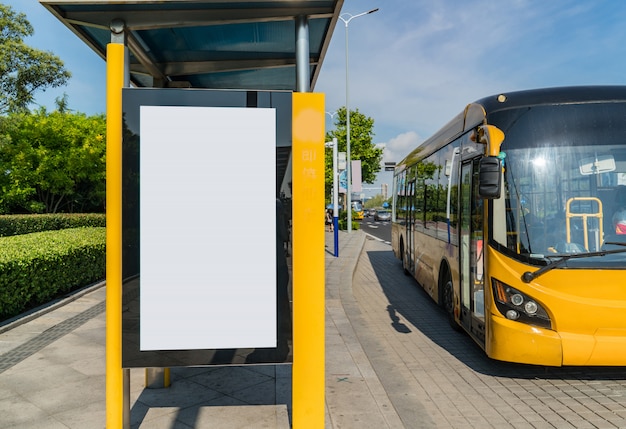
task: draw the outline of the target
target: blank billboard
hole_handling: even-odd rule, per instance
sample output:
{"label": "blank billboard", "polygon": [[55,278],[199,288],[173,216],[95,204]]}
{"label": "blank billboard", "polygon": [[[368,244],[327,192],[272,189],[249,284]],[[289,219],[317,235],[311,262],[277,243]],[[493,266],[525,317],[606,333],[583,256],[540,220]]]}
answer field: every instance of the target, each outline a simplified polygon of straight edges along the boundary
{"label": "blank billboard", "polygon": [[139,199],[141,288],[140,293],[140,351],[276,347],[277,336],[276,285],[276,109],[270,108],[171,106],[140,106],[141,143],[139,153],[140,189]]}

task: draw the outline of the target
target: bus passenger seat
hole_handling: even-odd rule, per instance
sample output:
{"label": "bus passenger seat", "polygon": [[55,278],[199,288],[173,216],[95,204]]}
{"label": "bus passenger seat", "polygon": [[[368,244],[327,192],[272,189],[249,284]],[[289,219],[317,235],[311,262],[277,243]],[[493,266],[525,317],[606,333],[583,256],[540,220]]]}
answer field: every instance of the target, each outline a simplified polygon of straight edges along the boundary
{"label": "bus passenger seat", "polygon": [[605,233],[604,241],[601,250],[610,250],[620,248],[624,248],[622,243],[626,244],[626,209],[618,212],[614,215],[612,220],[613,228]]}
{"label": "bus passenger seat", "polygon": [[616,188],[613,210],[612,223],[612,233],[619,235],[626,235],[626,186],[621,185]]}
{"label": "bus passenger seat", "polygon": [[613,232],[617,235],[626,235],[626,209],[621,209],[614,214],[612,220],[614,230]]}

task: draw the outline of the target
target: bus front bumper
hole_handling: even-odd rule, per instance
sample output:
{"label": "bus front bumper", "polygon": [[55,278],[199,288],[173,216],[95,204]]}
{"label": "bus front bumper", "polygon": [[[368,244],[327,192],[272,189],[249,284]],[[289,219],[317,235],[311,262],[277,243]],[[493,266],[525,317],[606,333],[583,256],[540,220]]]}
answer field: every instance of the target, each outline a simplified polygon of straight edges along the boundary
{"label": "bus front bumper", "polygon": [[604,328],[596,330],[593,334],[587,335],[579,334],[561,333],[563,352],[563,365],[607,366],[622,366],[626,365],[626,329],[614,328],[616,329]]}
{"label": "bus front bumper", "polygon": [[490,319],[491,333],[486,342],[486,352],[489,357],[498,360],[521,363],[551,366],[561,366],[563,353],[561,337],[554,331],[517,322],[492,314]]}
{"label": "bus front bumper", "polygon": [[626,329],[597,329],[593,334],[584,334],[564,332],[558,333],[554,331],[509,320],[498,315],[492,315],[490,319],[492,335],[486,341],[486,352],[489,357],[494,359],[513,362],[551,366],[626,366]]}

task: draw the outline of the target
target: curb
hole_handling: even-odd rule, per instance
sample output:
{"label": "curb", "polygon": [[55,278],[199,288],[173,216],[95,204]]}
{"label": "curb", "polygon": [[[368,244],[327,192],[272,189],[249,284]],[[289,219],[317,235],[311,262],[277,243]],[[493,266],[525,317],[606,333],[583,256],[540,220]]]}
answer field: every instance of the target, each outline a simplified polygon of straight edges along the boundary
{"label": "curb", "polygon": [[102,280],[71,292],[70,292],[62,297],[20,314],[4,321],[0,322],[0,334],[8,331],[37,318],[45,314],[55,310],[72,302],[93,291],[94,291],[106,285],[106,281]]}

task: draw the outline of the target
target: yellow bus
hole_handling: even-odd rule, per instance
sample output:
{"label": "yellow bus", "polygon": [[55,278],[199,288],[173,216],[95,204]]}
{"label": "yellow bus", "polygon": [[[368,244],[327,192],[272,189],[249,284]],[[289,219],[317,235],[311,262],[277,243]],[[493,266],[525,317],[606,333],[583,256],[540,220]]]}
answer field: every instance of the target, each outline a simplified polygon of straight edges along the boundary
{"label": "yellow bus", "polygon": [[626,86],[622,87],[572,87],[531,90],[495,95],[470,104],[456,117],[397,164],[394,174],[392,225],[392,248],[406,273],[414,277],[425,291],[444,308],[453,327],[465,330],[493,359],[546,366],[578,365],[626,365],[626,229],[619,223],[622,216],[626,224]]}
{"label": "yellow bus", "polygon": [[354,219],[357,220],[362,220],[364,217],[364,208],[361,201],[353,201],[351,202],[352,206],[352,210],[354,214]]}

